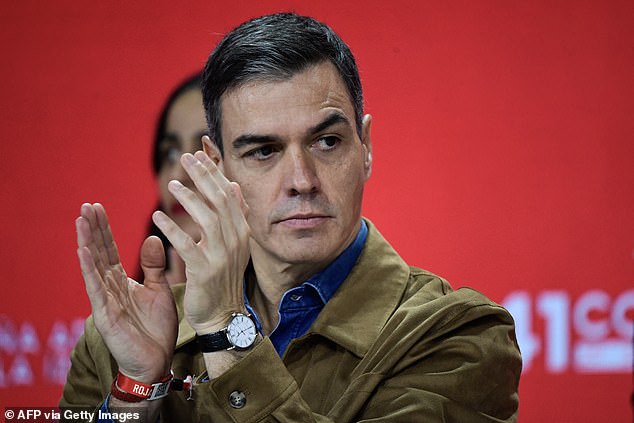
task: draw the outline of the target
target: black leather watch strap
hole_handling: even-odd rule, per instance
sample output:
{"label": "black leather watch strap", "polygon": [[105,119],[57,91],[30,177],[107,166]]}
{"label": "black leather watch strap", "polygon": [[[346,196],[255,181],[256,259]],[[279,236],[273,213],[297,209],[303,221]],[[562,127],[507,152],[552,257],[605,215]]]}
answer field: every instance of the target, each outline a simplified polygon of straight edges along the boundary
{"label": "black leather watch strap", "polygon": [[205,335],[197,336],[196,340],[201,349],[202,353],[214,352],[223,350],[227,350],[233,346],[229,341],[227,335],[226,329]]}

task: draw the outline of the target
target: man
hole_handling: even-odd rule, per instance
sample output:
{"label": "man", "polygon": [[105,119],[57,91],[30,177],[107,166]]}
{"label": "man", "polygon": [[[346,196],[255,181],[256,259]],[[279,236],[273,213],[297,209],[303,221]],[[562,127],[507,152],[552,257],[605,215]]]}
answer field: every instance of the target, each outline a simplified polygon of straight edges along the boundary
{"label": "man", "polygon": [[[368,220],[361,219],[362,193],[372,168],[371,117],[362,113],[361,83],[351,51],[330,28],[310,18],[281,13],[248,21],[229,33],[214,50],[204,72],[203,95],[211,137],[203,139],[205,152],[183,155],[181,162],[201,195],[172,180],[169,189],[201,228],[202,240],[195,242],[161,211],[153,218],[186,263],[187,284],[170,292],[163,274],[164,253],[157,239],[148,237],[141,249],[141,261],[145,278],[143,286],[125,277],[103,207],[85,204],[77,221],[79,259],[94,313],[73,354],[73,363],[60,405],[97,407],[114,412],[142,409],[147,420],[227,422],[276,421],[388,421],[392,422],[457,421],[465,422],[516,421],[518,404],[517,389],[521,365],[512,319],[505,310],[471,289],[452,290],[444,280],[425,271],[407,266]],[[165,397],[172,373],[178,379]],[[193,374],[193,386],[180,381]]]}

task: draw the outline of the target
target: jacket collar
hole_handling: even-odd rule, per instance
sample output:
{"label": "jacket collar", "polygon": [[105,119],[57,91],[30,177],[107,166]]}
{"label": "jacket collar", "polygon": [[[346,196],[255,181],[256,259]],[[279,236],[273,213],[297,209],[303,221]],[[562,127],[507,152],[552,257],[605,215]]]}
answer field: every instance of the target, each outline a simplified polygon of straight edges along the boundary
{"label": "jacket collar", "polygon": [[[363,357],[377,337],[380,331],[399,304],[407,285],[409,274],[409,267],[383,237],[371,222],[365,218],[368,229],[366,243],[356,264],[346,279],[325,306],[308,332],[323,336],[340,345],[359,357]],[[193,340],[197,336],[184,317],[183,308],[184,284],[172,287],[176,302],[179,321],[178,337],[176,349]]]}
{"label": "jacket collar", "polygon": [[383,237],[372,223],[366,219],[369,231],[365,246],[356,264],[347,278],[326,305],[309,331],[323,336],[340,345],[359,357],[363,357],[378,336],[381,330],[398,306],[406,288],[410,271],[409,267]]}

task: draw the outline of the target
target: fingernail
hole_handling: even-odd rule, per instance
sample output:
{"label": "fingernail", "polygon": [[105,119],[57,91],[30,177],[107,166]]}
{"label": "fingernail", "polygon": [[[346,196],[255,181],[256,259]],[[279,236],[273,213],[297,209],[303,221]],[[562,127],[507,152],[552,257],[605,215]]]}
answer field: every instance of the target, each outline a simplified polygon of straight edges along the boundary
{"label": "fingernail", "polygon": [[201,163],[206,164],[210,162],[211,161],[209,157],[202,151],[197,151],[195,154],[195,156]]}
{"label": "fingernail", "polygon": [[183,187],[182,183],[180,181],[176,180],[172,180],[168,182],[168,187],[170,190],[174,190],[178,191],[182,189]]}
{"label": "fingernail", "polygon": [[197,161],[194,157],[194,156],[189,153],[185,153],[182,157],[182,159],[186,164],[191,165],[195,164],[196,160]]}
{"label": "fingernail", "polygon": [[159,224],[166,221],[166,218],[163,212],[159,211],[155,211],[152,215],[152,219],[154,222],[155,223]]}

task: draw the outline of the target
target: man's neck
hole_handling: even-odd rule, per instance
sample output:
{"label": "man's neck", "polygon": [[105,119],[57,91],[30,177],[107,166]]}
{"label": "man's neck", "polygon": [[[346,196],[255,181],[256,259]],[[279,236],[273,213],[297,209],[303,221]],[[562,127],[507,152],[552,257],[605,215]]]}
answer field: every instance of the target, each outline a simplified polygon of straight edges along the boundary
{"label": "man's neck", "polygon": [[285,292],[301,284],[324,268],[328,264],[304,264],[300,266],[286,263],[280,263],[274,260],[260,259],[256,256],[252,260],[253,266],[252,271],[247,277],[248,296],[250,305],[254,309],[261,321],[264,334],[269,334],[277,325],[279,318],[279,305]]}
{"label": "man's neck", "polygon": [[361,219],[345,244],[343,250],[333,252],[332,256],[322,260],[313,262],[293,263],[286,262],[268,252],[252,238],[250,246],[252,267],[247,275],[247,295],[249,303],[260,319],[264,334],[268,335],[277,325],[279,318],[279,306],[285,292],[300,285],[323,270],[345,250],[350,246],[358,234],[361,226]]}

